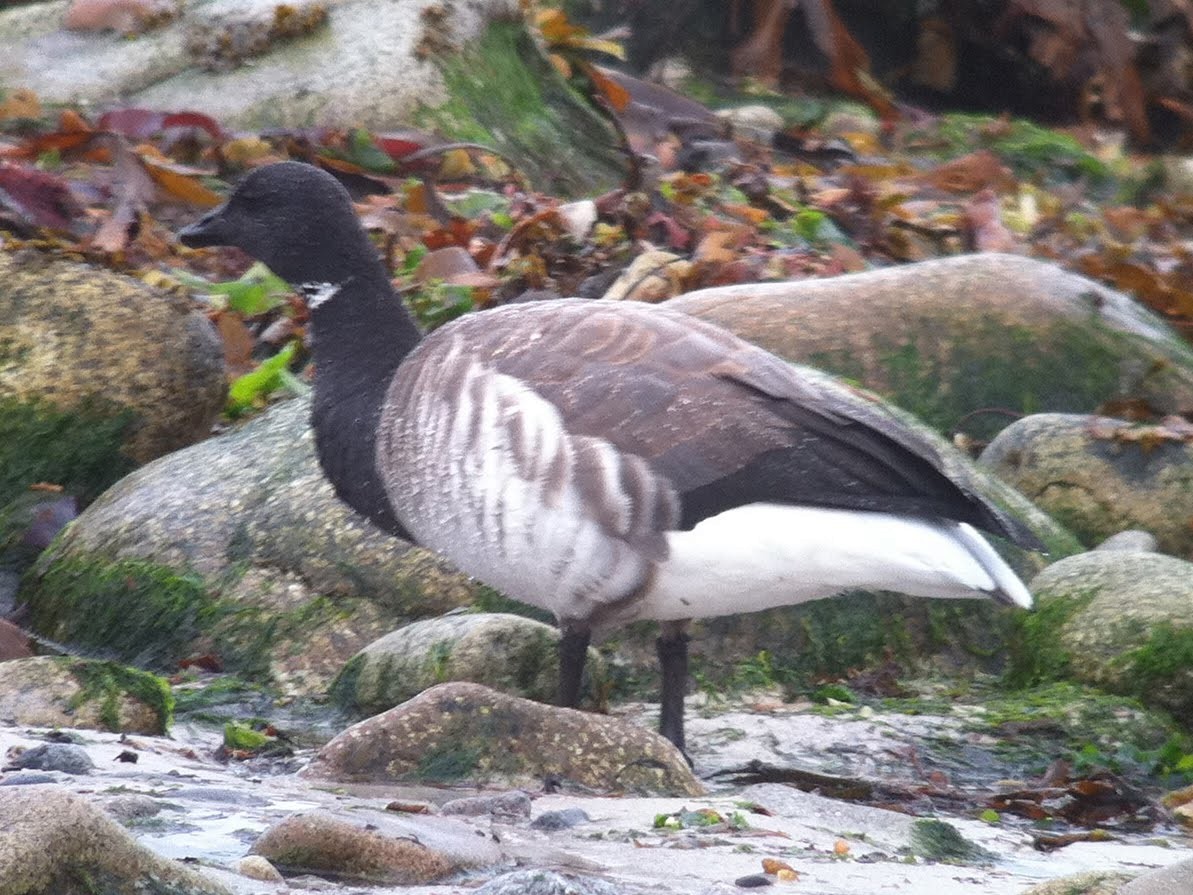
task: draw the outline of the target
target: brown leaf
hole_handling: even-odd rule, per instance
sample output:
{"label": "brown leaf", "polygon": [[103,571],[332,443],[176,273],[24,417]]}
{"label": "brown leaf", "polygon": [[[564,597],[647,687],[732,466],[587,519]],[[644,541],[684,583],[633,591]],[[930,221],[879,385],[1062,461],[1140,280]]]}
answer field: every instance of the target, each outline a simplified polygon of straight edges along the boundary
{"label": "brown leaf", "polygon": [[982,190],[967,203],[964,209],[965,218],[971,232],[973,247],[980,252],[1014,252],[1019,250],[1020,246],[1014,235],[1002,222],[1000,200],[992,189],[987,188]]}
{"label": "brown leaf", "polygon": [[943,164],[922,176],[923,181],[943,191],[957,193],[971,193],[986,189],[1002,190],[1013,187],[1015,183],[1012,173],[999,157],[989,150],[979,150]]}
{"label": "brown leaf", "polygon": [[15,118],[38,118],[41,114],[41,104],[35,92],[27,88],[17,88],[8,92],[4,100],[0,105],[0,120]]}
{"label": "brown leaf", "polygon": [[775,875],[781,870],[794,870],[787,862],[772,858],[765,858],[761,861],[763,872],[770,875]]}
{"label": "brown leaf", "polygon": [[220,204],[222,200],[220,196],[202,184],[197,178],[208,173],[199,169],[183,166],[169,161],[154,148],[147,146],[138,146],[137,153],[147,172],[154,182],[168,194],[191,204],[206,208],[213,207]]}
{"label": "brown leaf", "polygon": [[143,212],[156,195],[156,189],[141,160],[128,146],[123,137],[115,134],[104,134],[97,138],[113,151],[115,159],[113,191],[116,202],[110,214],[92,237],[91,245],[111,255],[124,251]]}
{"label": "brown leaf", "polygon": [[737,77],[750,76],[767,85],[777,85],[782,69],[782,53],[784,32],[797,4],[788,0],[754,0],[752,7],[753,30],[743,41],[730,52],[730,65],[732,74]]}
{"label": "brown leaf", "polygon": [[214,322],[223,342],[225,360],[229,381],[251,371],[255,365],[252,356],[254,340],[240,314],[232,311],[220,311],[214,315]]}
{"label": "brown leaf", "polygon": [[45,228],[62,231],[69,230],[73,222],[81,214],[81,209],[74,198],[66,181],[54,175],[26,166],[0,162],[0,210],[6,210],[20,222],[31,228]]}
{"label": "brown leaf", "polygon": [[591,82],[598,95],[604,99],[615,113],[622,113],[628,108],[631,98],[629,91],[614,79],[605,74],[603,70],[594,65],[584,64],[583,70]]}

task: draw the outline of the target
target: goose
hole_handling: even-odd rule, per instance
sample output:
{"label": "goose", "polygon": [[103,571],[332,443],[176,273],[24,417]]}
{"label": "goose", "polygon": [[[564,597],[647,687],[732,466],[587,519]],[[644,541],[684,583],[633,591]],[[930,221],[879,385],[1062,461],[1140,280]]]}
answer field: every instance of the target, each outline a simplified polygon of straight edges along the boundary
{"label": "goose", "polygon": [[963,465],[946,468],[937,449],[877,400],[779,358],[714,325],[658,305],[569,298],[514,304],[468,314],[425,336],[406,310],[344,187],[332,175],[304,162],[279,162],[249,172],[223,204],[177,234],[186,247],[238,246],[306,296],[313,326],[315,374],[312,421],[319,461],[339,498],[385,531],[438,552],[464,572],[518,600],[553,613],[559,625],[559,703],[578,708],[585,657],[593,632],[645,618],[660,623],[657,651],[662,674],[660,733],[685,753],[683,718],[690,620],[795,604],[855,589],[879,589],[932,598],[986,598],[1029,609],[1032,595],[977,528],[1034,551],[1043,547],[1028,528],[981,495]]}

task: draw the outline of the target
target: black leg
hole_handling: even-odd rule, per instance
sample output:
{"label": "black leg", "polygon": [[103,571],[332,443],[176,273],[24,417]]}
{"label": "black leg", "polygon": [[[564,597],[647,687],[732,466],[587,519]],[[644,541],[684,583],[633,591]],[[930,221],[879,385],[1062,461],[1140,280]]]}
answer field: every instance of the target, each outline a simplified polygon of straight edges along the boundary
{"label": "black leg", "polygon": [[686,632],[687,621],[663,623],[656,647],[661,669],[662,686],[661,699],[660,734],[672,742],[687,758],[684,735],[684,699],[687,687],[688,667],[688,643],[690,638]]}
{"label": "black leg", "polygon": [[579,708],[583,674],[591,633],[587,628],[578,628],[562,626],[559,647],[559,686],[558,705],[571,708]]}

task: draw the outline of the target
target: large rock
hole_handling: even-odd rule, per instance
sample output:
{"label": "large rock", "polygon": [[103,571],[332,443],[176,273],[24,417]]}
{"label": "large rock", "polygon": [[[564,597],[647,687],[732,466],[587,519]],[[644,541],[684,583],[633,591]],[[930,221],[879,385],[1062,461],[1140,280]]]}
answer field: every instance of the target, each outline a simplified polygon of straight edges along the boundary
{"label": "large rock", "polygon": [[[408,700],[429,687],[449,681],[469,681],[540,702],[554,702],[558,692],[558,645],[560,638],[557,628],[525,617],[502,613],[463,613],[414,622],[371,643],[348,663],[332,688],[334,700],[344,708],[363,715],[377,714]],[[604,674],[599,654],[590,648],[586,672],[586,691],[593,696],[602,689]]]}
{"label": "large rock", "polygon": [[493,691],[478,684],[460,682],[438,685],[397,707],[351,727],[326,744],[303,772],[303,776],[345,782],[415,782],[493,784],[537,789],[548,779],[604,793],[629,792],[669,795],[694,795],[704,792],[681,754],[671,743],[652,732],[616,719],[570,709],[553,707]]}
{"label": "large rock", "polygon": [[0,663],[0,722],[22,726],[85,728],[152,735],[165,733],[172,719],[173,698],[168,684],[156,676],[110,662],[93,661],[64,657],[34,657]]}
{"label": "large rock", "polygon": [[102,892],[108,895],[139,895],[146,892],[168,892],[172,895],[230,895],[226,888],[183,864],[161,857],[137,843],[116,821],[85,798],[52,785],[0,786],[0,895],[74,895],[78,893]]}
{"label": "large rock", "polygon": [[41,558],[18,596],[29,608],[31,626],[53,640],[103,650],[133,664],[167,669],[189,654],[216,652],[228,669],[262,676],[290,693],[321,693],[352,655],[388,631],[416,618],[438,615],[469,602],[485,591],[435,556],[382,533],[339,501],[319,470],[309,426],[309,402],[294,399],[228,434],[163,458],[126,477],[86,510]]}
{"label": "large rock", "polygon": [[1013,655],[1012,678],[1024,682],[1070,677],[1118,693],[1128,694],[1167,709],[1186,722],[1193,716],[1193,563],[1161,554],[1096,551],[1060,560],[1047,568],[1030,583],[1039,605],[1037,612],[1022,617],[1022,636]]}
{"label": "large rock", "polygon": [[88,501],[134,466],[206,438],[223,405],[226,386],[222,345],[206,317],[185,297],[146,286],[128,277],[30,250],[0,254],[0,507],[33,482],[53,482]]}
{"label": "large rock", "polygon": [[613,131],[571,92],[523,27],[518,0],[299,0],[285,5],[272,0],[217,0],[182,4],[181,18],[136,35],[65,31],[60,25],[69,2],[60,0],[0,12],[0,85],[30,87],[44,100],[93,107],[117,104],[167,110],[196,110],[210,114],[226,126],[253,129],[329,126],[393,129],[406,122],[436,128],[448,136],[483,143],[504,152],[545,186],[591,191],[612,185],[621,170]]}
{"label": "large rock", "polygon": [[[860,382],[944,432],[968,414],[987,407],[1030,413],[1039,411],[1090,412],[1108,400],[1120,397],[1142,397],[1163,412],[1193,410],[1193,352],[1156,316],[1121,293],[1047,263],[1012,255],[982,254],[931,261],[827,279],[717,287],[673,298],[669,306],[721,325],[791,361],[810,364]],[[965,422],[965,430],[988,436],[1007,422],[1004,416],[985,415]]]}
{"label": "large rock", "polygon": [[1069,414],[1037,414],[1018,421],[1004,429],[982,454],[982,462],[1091,546],[1125,529],[1140,528],[1154,535],[1162,551],[1193,559],[1193,438],[1163,426],[1143,426],[1104,417]]}
{"label": "large rock", "polygon": [[329,874],[337,879],[356,878],[389,885],[420,885],[439,880],[465,870],[494,865],[503,860],[502,852],[489,840],[479,838],[475,829],[457,820],[422,815],[400,816],[377,810],[356,809],[350,812],[315,811],[294,815],[270,827],[253,843],[252,854],[267,858],[270,862],[289,871]]}

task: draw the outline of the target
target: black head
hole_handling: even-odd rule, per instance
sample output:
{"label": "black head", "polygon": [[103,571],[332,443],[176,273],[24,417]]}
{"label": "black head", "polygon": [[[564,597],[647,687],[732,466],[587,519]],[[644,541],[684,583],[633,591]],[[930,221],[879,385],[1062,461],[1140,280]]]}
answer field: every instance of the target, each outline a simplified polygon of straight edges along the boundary
{"label": "black head", "polygon": [[284,280],[298,287],[309,282],[339,284],[353,277],[369,277],[383,272],[376,252],[360,224],[347,191],[333,176],[312,165],[296,162],[281,162],[257,169],[244,178],[227,201],[178,233],[179,241],[190,247],[234,245],[263,263]]}

